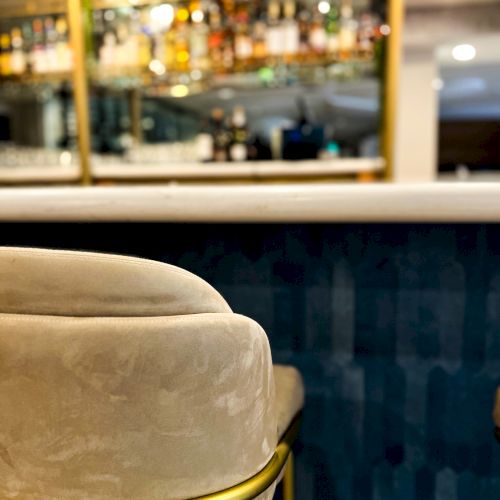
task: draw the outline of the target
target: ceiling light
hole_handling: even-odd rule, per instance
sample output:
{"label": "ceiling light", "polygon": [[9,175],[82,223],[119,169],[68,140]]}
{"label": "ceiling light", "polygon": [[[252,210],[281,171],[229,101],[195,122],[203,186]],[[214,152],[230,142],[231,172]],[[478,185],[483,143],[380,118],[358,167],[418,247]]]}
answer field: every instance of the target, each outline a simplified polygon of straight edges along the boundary
{"label": "ceiling light", "polygon": [[455,46],[452,50],[452,55],[455,60],[464,62],[474,59],[476,55],[476,51],[475,47],[469,44],[462,44]]}

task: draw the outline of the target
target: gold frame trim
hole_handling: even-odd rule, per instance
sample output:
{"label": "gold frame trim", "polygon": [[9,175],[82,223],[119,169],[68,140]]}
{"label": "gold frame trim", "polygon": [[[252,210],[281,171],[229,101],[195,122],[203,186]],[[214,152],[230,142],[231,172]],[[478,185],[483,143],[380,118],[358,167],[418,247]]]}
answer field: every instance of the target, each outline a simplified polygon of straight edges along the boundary
{"label": "gold frame trim", "polygon": [[74,96],[77,122],[78,142],[80,157],[81,183],[85,186],[92,184],[92,177],[90,161],[90,140],[89,98],[86,66],[84,16],[84,10],[81,0],[69,0],[67,5],[70,33],[70,37],[74,60],[73,79]]}
{"label": "gold frame trim", "polygon": [[[287,465],[284,482],[285,490],[285,498],[291,500],[293,497],[293,479],[292,481],[293,474],[288,474],[292,471],[293,465],[293,461],[291,453],[291,447],[297,436],[300,428],[301,420],[301,412],[294,419],[278,444],[272,458],[262,470],[249,479],[237,485],[221,491],[192,499],[190,500],[251,500],[267,490],[277,479],[285,466]],[[287,462],[290,457],[288,465]]]}
{"label": "gold frame trim", "polygon": [[383,126],[381,141],[381,154],[386,159],[385,176],[386,180],[393,180],[394,174],[394,163],[397,107],[401,60],[402,58],[402,35],[404,19],[404,0],[388,0],[388,16],[387,23],[390,27],[391,31],[388,37],[387,44],[387,49],[384,63],[385,67],[384,81]]}

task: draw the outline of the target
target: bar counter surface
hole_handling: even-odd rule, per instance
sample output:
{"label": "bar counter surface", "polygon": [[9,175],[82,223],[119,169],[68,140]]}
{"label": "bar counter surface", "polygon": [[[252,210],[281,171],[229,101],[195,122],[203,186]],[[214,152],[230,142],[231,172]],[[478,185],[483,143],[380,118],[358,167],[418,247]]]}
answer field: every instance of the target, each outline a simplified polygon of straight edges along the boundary
{"label": "bar counter surface", "polygon": [[500,222],[500,184],[490,183],[355,184],[283,184],[261,185],[183,185],[171,183],[163,185],[135,186],[0,188],[0,221],[110,221],[134,222],[139,221],[164,222],[416,222]]}

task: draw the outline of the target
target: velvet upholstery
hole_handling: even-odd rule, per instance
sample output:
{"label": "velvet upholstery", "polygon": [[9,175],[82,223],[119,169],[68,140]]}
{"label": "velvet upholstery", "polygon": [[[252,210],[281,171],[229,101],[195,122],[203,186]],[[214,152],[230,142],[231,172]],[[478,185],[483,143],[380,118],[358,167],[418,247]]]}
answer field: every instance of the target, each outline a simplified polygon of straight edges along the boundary
{"label": "velvet upholstery", "polygon": [[493,419],[496,427],[500,429],[500,387],[498,387],[496,391],[496,395],[494,404],[493,415]]}
{"label": "velvet upholstery", "polygon": [[[218,491],[242,482],[260,471],[272,456],[280,436],[303,403],[302,380],[293,368],[273,367],[267,336],[256,322],[232,312],[219,294],[199,278],[176,268],[130,258],[69,252],[4,249],[0,250],[0,498],[41,499],[132,499],[165,500],[184,499]],[[259,498],[267,500],[273,497],[274,485]]]}
{"label": "velvet upholstery", "polygon": [[208,283],[189,272],[174,266],[153,261],[117,255],[37,249],[0,247],[0,311],[7,313],[76,316],[163,316],[209,312],[232,312],[227,303]]}

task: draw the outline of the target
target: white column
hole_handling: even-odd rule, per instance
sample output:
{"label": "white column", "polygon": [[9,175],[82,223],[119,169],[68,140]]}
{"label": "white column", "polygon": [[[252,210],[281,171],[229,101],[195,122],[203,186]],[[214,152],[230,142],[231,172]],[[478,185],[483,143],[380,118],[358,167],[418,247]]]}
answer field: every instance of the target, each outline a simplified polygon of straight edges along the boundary
{"label": "white column", "polygon": [[405,50],[400,73],[400,84],[396,120],[394,164],[394,182],[421,182],[434,181],[437,175],[438,99],[434,83],[437,76],[437,62],[433,50],[428,49],[417,52]]}

